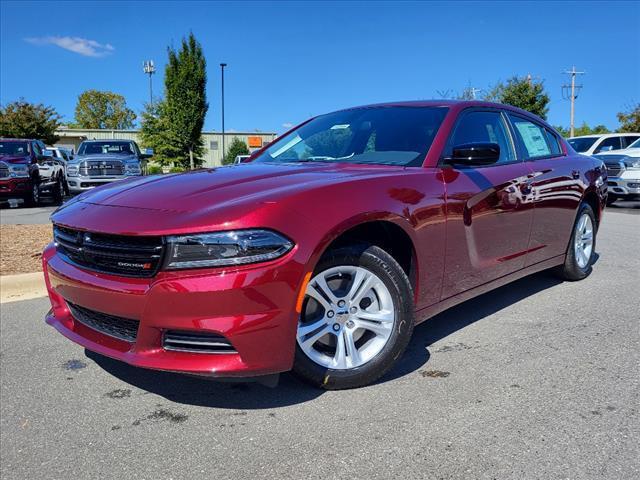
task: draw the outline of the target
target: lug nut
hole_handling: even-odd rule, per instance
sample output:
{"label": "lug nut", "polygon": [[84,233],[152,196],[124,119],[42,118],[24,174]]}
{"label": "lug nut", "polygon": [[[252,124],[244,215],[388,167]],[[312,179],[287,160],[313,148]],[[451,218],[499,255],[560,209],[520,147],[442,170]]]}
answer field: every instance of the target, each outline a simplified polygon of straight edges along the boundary
{"label": "lug nut", "polygon": [[338,323],[334,323],[333,326],[333,330],[337,332],[338,331],[340,330],[340,325]]}
{"label": "lug nut", "polygon": [[344,307],[345,306],[345,302],[344,300],[340,300],[338,303],[339,308],[340,307]]}
{"label": "lug nut", "polygon": [[346,322],[346,326],[349,328],[353,328],[355,324],[354,323],[354,322],[350,320]]}
{"label": "lug nut", "polygon": [[351,314],[355,314],[357,312],[357,308],[355,306],[350,308],[350,312]]}
{"label": "lug nut", "polygon": [[334,316],[334,312],[333,310],[329,310],[327,313],[327,317],[332,318]]}

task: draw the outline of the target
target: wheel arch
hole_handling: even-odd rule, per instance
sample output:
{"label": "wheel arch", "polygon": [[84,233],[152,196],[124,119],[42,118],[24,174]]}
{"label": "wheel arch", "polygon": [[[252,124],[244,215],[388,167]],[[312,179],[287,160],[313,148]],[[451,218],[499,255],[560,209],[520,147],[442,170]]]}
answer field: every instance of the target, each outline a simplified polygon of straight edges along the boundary
{"label": "wheel arch", "polygon": [[309,271],[314,271],[319,261],[326,252],[344,245],[363,243],[375,245],[384,250],[395,259],[409,278],[414,294],[414,302],[417,297],[419,285],[419,262],[414,230],[408,220],[396,214],[379,212],[381,213],[359,215],[348,219],[334,226],[321,240],[311,256],[309,264]]}

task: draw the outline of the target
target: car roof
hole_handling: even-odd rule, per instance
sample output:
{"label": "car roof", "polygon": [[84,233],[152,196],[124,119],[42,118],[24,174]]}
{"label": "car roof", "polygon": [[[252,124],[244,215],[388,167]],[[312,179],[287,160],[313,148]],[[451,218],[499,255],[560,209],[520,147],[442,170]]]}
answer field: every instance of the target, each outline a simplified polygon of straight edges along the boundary
{"label": "car roof", "polygon": [[519,108],[506,104],[476,100],[454,100],[440,99],[438,100],[425,100],[403,101],[389,102],[365,105],[342,109],[341,111],[345,111],[359,109],[389,107],[443,107],[454,108],[459,111],[471,107],[498,108],[507,110],[527,116],[532,117],[550,127],[548,123],[537,115]]}
{"label": "car roof", "polygon": [[7,142],[14,142],[37,141],[33,139],[14,138],[0,138],[0,141]]}
{"label": "car roof", "polygon": [[83,143],[106,142],[131,142],[135,140],[127,139],[86,139],[88,140],[83,140]]}

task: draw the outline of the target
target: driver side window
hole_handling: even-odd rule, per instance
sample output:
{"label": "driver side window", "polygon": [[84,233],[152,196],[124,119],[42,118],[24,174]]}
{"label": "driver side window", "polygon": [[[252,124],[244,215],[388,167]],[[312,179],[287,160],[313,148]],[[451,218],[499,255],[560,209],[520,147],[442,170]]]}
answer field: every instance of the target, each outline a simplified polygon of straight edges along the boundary
{"label": "driver side window", "polygon": [[516,160],[511,140],[506,125],[502,116],[499,112],[489,111],[473,111],[464,115],[456,127],[449,146],[450,152],[455,146],[472,143],[494,143],[499,145],[500,149],[500,157],[496,164],[507,163],[512,162]]}

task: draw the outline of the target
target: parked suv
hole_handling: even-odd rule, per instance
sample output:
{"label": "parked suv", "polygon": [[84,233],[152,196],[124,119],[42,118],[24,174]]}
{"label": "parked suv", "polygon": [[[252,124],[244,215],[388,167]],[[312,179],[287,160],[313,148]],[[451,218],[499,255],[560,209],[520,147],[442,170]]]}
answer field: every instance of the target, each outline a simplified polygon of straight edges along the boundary
{"label": "parked suv", "polygon": [[251,162],[227,168],[204,169],[183,174],[134,178],[78,196],[52,214],[55,241],[43,253],[44,272],[52,307],[45,320],[67,337],[92,351],[141,367],[219,377],[244,377],[278,373],[292,369],[308,382],[328,390],[361,386],[377,380],[401,358],[415,325],[452,306],[530,274],[552,268],[565,280],[580,280],[590,275],[595,257],[596,238],[606,198],[606,170],[600,160],[577,154],[546,121],[510,106],[479,102],[434,101],[385,104],[343,110],[311,119],[255,154]]}
{"label": "parked suv", "polygon": [[608,192],[607,203],[611,204],[618,200],[631,200],[640,198],[640,140],[637,140],[626,149],[603,153],[595,156],[604,162],[607,168],[608,174]]}
{"label": "parked suv", "polygon": [[136,142],[129,140],[89,140],[81,142],[76,155],[67,165],[67,182],[70,193],[80,193],[91,189],[95,187],[133,176],[143,175],[146,167],[146,160],[152,156],[149,152],[142,154]]}
{"label": "parked suv", "polygon": [[64,194],[68,195],[69,193],[66,175],[66,168],[68,163],[72,158],[72,157],[69,151],[65,149],[57,147],[47,147],[46,151],[51,152],[53,159],[61,164],[63,168],[63,178]]}
{"label": "parked suv", "polygon": [[25,204],[29,206],[38,206],[42,195],[52,195],[54,202],[58,205],[62,203],[64,186],[64,166],[60,162],[53,158],[51,152],[47,151],[44,143],[38,140],[26,139],[0,139],[0,199],[23,199]]}
{"label": "parked suv", "polygon": [[596,134],[569,138],[568,143],[579,153],[587,155],[592,155],[609,151],[624,149],[640,138],[640,133],[614,133],[612,134]]}

